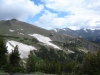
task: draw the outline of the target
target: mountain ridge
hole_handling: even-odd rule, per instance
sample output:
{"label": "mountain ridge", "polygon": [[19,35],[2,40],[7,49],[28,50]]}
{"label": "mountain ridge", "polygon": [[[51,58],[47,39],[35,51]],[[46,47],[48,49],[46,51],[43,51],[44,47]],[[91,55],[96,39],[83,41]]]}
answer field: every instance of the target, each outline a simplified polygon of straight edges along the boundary
{"label": "mountain ridge", "polygon": [[58,29],[59,28],[55,29],[54,29],[50,31],[57,32],[63,34],[65,34],[73,36],[80,38],[82,38],[92,41],[96,42],[100,42],[100,29],[93,29],[95,30],[89,29],[82,29],[76,30],[72,30],[68,28]]}
{"label": "mountain ridge", "polygon": [[[85,53],[90,52],[95,54],[100,50],[100,46],[94,43],[84,39],[78,38],[74,36],[63,34],[52,31],[47,30],[28,23],[24,22],[14,19],[10,20],[2,21],[0,21],[0,35],[6,39],[6,40],[10,42],[11,43],[8,43],[14,46],[17,45],[16,42],[17,44],[18,42],[18,46],[19,45],[21,44],[19,43],[23,43],[24,46],[27,45],[35,47],[38,50],[33,50],[35,55],[38,57],[43,58],[48,57],[48,59],[50,59],[56,55],[57,59],[61,60],[61,58],[62,58],[67,61],[66,58],[68,58],[68,55],[72,54],[73,56],[74,54],[76,58],[77,56],[77,55],[81,56],[81,53]],[[43,56],[44,52],[46,52],[50,55]],[[21,50],[22,48],[19,46],[20,52],[21,51],[25,52],[24,51],[24,50],[25,49]],[[14,41],[15,43],[12,43],[11,41]],[[59,48],[59,49],[56,48],[60,47]],[[53,56],[50,56],[51,54]],[[53,50],[53,55],[52,53]],[[28,49],[27,51],[29,51]]]}

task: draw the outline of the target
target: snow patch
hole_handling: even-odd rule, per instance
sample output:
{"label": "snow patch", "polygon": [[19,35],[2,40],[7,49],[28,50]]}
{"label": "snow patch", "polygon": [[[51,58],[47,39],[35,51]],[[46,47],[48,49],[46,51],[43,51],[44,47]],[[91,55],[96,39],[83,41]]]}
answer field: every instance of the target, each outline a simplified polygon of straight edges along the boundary
{"label": "snow patch", "polygon": [[84,49],[79,49],[79,51],[81,51],[85,53],[88,53],[88,50]]}
{"label": "snow patch", "polygon": [[53,47],[57,49],[61,49],[59,47],[51,43],[50,41],[53,41],[48,37],[46,37],[42,35],[38,34],[29,34],[29,35],[34,37],[39,41],[45,44]]}
{"label": "snow patch", "polygon": [[55,32],[57,32],[57,29],[54,29]]}
{"label": "snow patch", "polygon": [[22,33],[20,33],[20,35],[25,35]]}
{"label": "snow patch", "polygon": [[87,29],[84,29],[85,32],[87,32]]}
{"label": "snow patch", "polygon": [[22,28],[21,30],[23,30]]}
{"label": "snow patch", "polygon": [[65,30],[66,32],[66,29],[62,29]]}
{"label": "snow patch", "polygon": [[8,41],[6,42],[6,46],[9,54],[10,52],[11,54],[12,50],[14,50],[14,48],[17,44],[18,46],[18,47],[21,59],[22,58],[27,58],[29,53],[30,53],[31,50],[38,50],[33,46],[27,45],[22,43],[11,40],[12,41]]}
{"label": "snow patch", "polygon": [[75,52],[68,49],[68,52],[71,53],[75,53]]}
{"label": "snow patch", "polygon": [[9,29],[10,32],[14,32],[16,30],[13,30]]}

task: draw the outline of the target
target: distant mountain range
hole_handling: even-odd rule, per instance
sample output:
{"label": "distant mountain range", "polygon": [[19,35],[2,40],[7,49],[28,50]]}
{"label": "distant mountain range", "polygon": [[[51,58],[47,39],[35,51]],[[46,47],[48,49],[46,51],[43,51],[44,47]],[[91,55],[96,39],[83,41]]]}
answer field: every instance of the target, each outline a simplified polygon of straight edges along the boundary
{"label": "distant mountain range", "polygon": [[59,29],[57,28],[50,31],[61,33],[61,34],[65,34],[77,37],[86,39],[92,41],[96,42],[100,42],[100,30],[98,29],[99,30],[94,29],[96,30],[86,29],[82,29],[76,30],[72,30],[68,28]]}
{"label": "distant mountain range", "polygon": [[97,37],[99,40],[99,30],[90,30],[86,29],[77,30],[75,31],[67,28],[63,29],[59,29],[49,30],[44,29],[31,24],[14,19],[10,20],[4,20],[0,21],[0,35],[2,38],[3,36],[6,41],[6,45],[9,53],[13,50],[16,45],[18,45],[20,54],[21,54],[21,58],[27,58],[28,55],[30,50],[34,51],[34,55],[38,57],[43,59],[45,58],[50,59],[54,58],[60,60],[58,61],[63,61],[76,60],[76,58],[80,57],[85,53],[89,52],[93,53],[97,53],[99,49],[100,51],[100,46],[98,44],[88,41],[89,40],[78,38],[80,37],[85,38],[89,37],[88,38],[93,40],[97,40],[98,39],[93,39],[93,37]]}

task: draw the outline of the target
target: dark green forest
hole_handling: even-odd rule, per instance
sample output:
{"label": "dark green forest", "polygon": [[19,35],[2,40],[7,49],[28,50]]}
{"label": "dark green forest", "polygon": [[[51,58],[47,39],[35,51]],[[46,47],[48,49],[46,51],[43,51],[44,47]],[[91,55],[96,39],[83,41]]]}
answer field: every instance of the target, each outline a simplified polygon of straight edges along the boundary
{"label": "dark green forest", "polygon": [[[5,41],[1,36],[0,39],[0,71],[3,71],[7,73],[26,73],[24,74],[29,73],[40,72],[48,74],[52,74],[67,75],[100,75],[100,50],[97,54],[93,54],[89,52],[85,54],[80,55],[76,58],[74,58],[74,55],[76,54],[71,54],[66,56],[67,58],[68,59],[64,59],[62,53],[63,55],[63,52],[59,52],[57,53],[61,55],[62,56],[58,57],[53,53],[56,53],[54,49],[51,48],[48,53],[48,51],[47,48],[41,46],[40,52],[42,53],[31,51],[30,50],[30,54],[29,54],[27,59],[22,59],[21,60],[20,55],[17,44],[10,54],[8,54],[7,47],[5,45]],[[53,55],[49,56],[47,55],[51,55],[49,53],[50,53]],[[34,54],[34,53],[37,55],[36,57]]]}

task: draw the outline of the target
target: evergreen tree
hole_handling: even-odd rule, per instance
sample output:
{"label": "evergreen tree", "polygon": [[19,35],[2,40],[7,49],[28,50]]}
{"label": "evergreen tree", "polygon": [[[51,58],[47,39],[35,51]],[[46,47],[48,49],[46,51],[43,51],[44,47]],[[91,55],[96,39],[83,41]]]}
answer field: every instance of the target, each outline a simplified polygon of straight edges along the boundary
{"label": "evergreen tree", "polygon": [[34,55],[32,51],[30,51],[30,55],[29,53],[26,65],[26,69],[28,73],[34,72],[35,70],[35,62]]}
{"label": "evergreen tree", "polygon": [[12,70],[12,72],[19,72],[20,70],[20,59],[21,61],[20,55],[18,49],[18,45],[16,45],[14,49],[10,55],[9,59]]}
{"label": "evergreen tree", "polygon": [[0,67],[1,71],[3,68],[7,63],[7,51],[4,41],[4,39],[0,37]]}
{"label": "evergreen tree", "polygon": [[98,72],[100,75],[100,51],[98,51],[97,56],[98,68],[99,72]]}
{"label": "evergreen tree", "polygon": [[83,72],[84,74],[93,75],[99,75],[100,74],[99,69],[99,67],[98,67],[100,63],[98,63],[98,60],[96,55],[89,53],[87,54],[86,54],[83,64],[83,68],[82,66]]}

